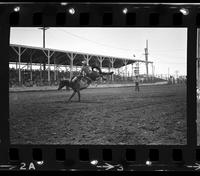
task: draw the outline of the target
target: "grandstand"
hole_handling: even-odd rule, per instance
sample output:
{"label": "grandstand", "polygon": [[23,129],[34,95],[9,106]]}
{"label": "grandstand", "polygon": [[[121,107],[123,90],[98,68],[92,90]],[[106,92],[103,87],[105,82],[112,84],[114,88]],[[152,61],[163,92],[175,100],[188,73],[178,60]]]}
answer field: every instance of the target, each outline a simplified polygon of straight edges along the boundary
{"label": "grandstand", "polygon": [[[112,56],[97,55],[86,53],[68,51],[37,47],[21,45],[11,44],[9,50],[9,66],[10,70],[9,75],[9,83],[10,87],[17,86],[30,86],[37,85],[35,86],[52,85],[57,85],[60,79],[67,79],[72,78],[73,75],[77,75],[81,67],[81,61],[86,60],[89,65],[99,65],[102,70],[113,71],[114,73],[112,77],[108,79],[107,83],[111,83],[120,82],[126,83],[133,80],[133,78],[136,73],[133,72],[134,66],[133,64],[144,63],[146,64],[146,61],[133,59],[121,58],[112,57]],[[128,65],[132,65],[132,72],[130,76],[127,67]],[[120,68],[124,67],[123,73],[120,72]],[[153,62],[148,61],[148,64],[153,64]]]}
{"label": "grandstand", "polygon": [[[23,86],[27,87],[38,86],[48,86],[57,85],[61,79],[71,79],[72,76],[78,75],[81,67],[81,61],[86,60],[89,65],[99,65],[103,71],[113,71],[114,73],[108,80],[107,82],[103,82],[100,84],[112,84],[116,83],[119,84],[132,83],[134,79],[135,75],[140,75],[141,83],[151,83],[165,81],[167,80],[170,84],[177,83],[181,83],[185,82],[186,78],[175,78],[171,76],[167,75],[155,75],[152,73],[151,75],[143,74],[139,74],[139,63],[143,63],[146,64],[146,61],[123,58],[119,58],[108,56],[88,54],[89,53],[83,53],[67,51],[36,47],[21,45],[17,45],[11,44],[9,49],[9,87],[14,87]],[[126,66],[131,65],[132,70],[130,75]],[[153,64],[153,62],[148,61],[148,64]]]}

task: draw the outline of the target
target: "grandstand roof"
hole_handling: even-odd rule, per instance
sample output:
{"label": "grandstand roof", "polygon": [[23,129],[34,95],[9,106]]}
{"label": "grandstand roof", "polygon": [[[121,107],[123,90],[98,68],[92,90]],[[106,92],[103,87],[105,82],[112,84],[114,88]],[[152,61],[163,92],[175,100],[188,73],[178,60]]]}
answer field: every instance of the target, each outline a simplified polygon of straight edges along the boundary
{"label": "grandstand roof", "polygon": [[[24,53],[21,56],[21,62],[30,63],[30,59],[32,56],[32,63],[48,63],[48,61],[47,57],[44,52],[48,51],[49,50],[52,55],[50,59],[50,64],[65,65],[70,65],[70,60],[68,56],[68,54],[72,53],[76,55],[75,60],[74,58],[73,65],[76,66],[81,66],[81,63],[84,59],[84,55],[86,58],[86,56],[90,57],[89,63],[90,65],[95,63],[98,64],[98,58],[100,57],[104,58],[103,62],[102,63],[102,67],[111,67],[111,63],[110,60],[112,57],[115,61],[113,67],[115,68],[119,68],[123,66],[125,66],[125,61],[127,62],[126,65],[131,64],[137,62],[147,62],[143,60],[131,59],[123,58],[110,56],[98,55],[86,53],[70,51],[60,50],[48,48],[37,47],[22,45],[14,44],[10,44],[9,53],[9,62],[18,62],[18,56],[17,52],[19,47],[21,48],[21,52]],[[154,62],[150,62],[148,63],[152,63]]]}

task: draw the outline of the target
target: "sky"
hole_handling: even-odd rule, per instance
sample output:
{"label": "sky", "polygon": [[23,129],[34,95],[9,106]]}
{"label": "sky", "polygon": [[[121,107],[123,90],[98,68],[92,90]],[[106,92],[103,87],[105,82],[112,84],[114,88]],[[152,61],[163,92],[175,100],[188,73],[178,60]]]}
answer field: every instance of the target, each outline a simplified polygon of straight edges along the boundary
{"label": "sky", "polygon": [[[177,70],[179,75],[187,75],[187,28],[93,28],[95,27],[89,28],[77,28],[68,27],[63,28],[59,27],[55,28],[51,28],[47,29],[45,34],[46,38],[46,48],[57,49],[69,51],[83,52],[86,53],[95,54],[132,59],[145,60],[144,51],[145,46],[146,48],[146,40],[148,40],[149,57],[149,61],[153,61],[155,68],[155,74],[168,74],[168,71],[172,76]],[[10,44],[18,44],[32,46],[43,47],[43,34],[41,29],[28,27],[24,28],[20,27],[11,28],[10,35]],[[145,65],[140,63],[140,74],[145,73]],[[149,72],[151,73],[152,66],[149,66]]]}

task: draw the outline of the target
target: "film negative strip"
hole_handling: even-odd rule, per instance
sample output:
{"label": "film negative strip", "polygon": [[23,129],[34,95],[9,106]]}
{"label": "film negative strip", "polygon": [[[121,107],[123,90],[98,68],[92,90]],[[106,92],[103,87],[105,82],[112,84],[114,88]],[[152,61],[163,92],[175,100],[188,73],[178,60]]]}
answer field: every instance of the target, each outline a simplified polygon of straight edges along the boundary
{"label": "film negative strip", "polygon": [[200,171],[199,94],[199,47],[200,4],[157,4],[121,3],[64,3],[32,3],[0,4],[0,30],[1,38],[0,47],[1,107],[0,130],[0,170],[54,170],[73,171],[77,170],[120,171],[171,171],[175,170],[192,171]]}

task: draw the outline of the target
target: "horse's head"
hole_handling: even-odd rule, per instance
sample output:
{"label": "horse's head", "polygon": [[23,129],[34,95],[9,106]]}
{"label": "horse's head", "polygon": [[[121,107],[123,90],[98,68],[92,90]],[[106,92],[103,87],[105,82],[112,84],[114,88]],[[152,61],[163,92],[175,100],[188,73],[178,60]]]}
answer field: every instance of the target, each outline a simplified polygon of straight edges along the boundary
{"label": "horse's head", "polygon": [[58,90],[61,90],[65,85],[67,89],[69,89],[68,85],[69,87],[69,80],[61,80],[59,84]]}

